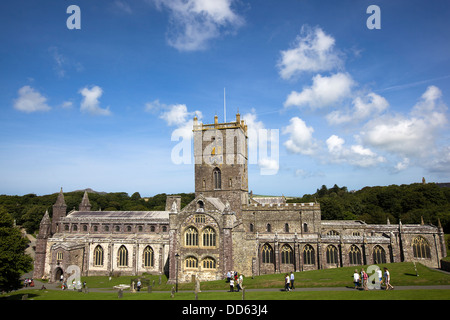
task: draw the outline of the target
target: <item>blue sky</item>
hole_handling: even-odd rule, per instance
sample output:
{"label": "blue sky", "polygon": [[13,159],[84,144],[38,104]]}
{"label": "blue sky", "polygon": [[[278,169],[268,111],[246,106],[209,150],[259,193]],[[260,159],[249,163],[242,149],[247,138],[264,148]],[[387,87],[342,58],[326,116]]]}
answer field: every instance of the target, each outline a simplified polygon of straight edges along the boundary
{"label": "blue sky", "polygon": [[[223,122],[223,95],[226,87],[227,120],[234,119],[237,109],[251,128],[278,130],[278,158],[257,156],[249,168],[249,189],[258,194],[298,196],[314,192],[323,185],[330,187],[336,184],[356,190],[367,186],[414,183],[425,177],[428,182],[450,182],[450,140],[448,107],[450,103],[450,26],[448,1],[304,1],[186,0],[42,1],[19,0],[0,3],[0,158],[1,194],[44,194],[88,188],[109,192],[139,192],[143,196],[165,193],[194,192],[193,163],[176,164],[172,153],[182,140],[171,141],[173,133],[188,140],[193,116],[197,115],[203,123],[211,123],[216,113]],[[80,7],[81,29],[68,29],[66,22],[72,15],[65,10],[72,4]],[[372,4],[380,8],[381,29],[369,29],[366,23],[371,14],[365,11]],[[270,169],[271,174],[262,174],[263,169]]]}

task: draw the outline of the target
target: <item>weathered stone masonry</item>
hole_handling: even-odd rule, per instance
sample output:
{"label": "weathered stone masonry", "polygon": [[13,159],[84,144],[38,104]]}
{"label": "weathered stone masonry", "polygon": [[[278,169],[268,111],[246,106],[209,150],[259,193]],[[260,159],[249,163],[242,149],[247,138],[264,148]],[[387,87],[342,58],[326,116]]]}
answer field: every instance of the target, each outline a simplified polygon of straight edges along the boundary
{"label": "weathered stone masonry", "polygon": [[46,213],[42,219],[37,239],[34,277],[58,281],[61,275],[66,278],[68,268],[73,265],[78,266],[83,275],[139,275],[143,273],[166,274],[171,282],[188,282],[198,277],[201,281],[223,279],[228,271],[236,271],[247,276],[368,264],[377,264],[406,261],[416,261],[431,267],[439,267],[440,261],[446,254],[443,227],[423,224],[407,225],[390,223],[373,225],[360,221],[333,221],[321,220],[321,212],[319,203],[286,203],[285,197],[253,197],[248,188],[248,164],[247,127],[237,113],[235,122],[219,123],[216,116],[213,124],[202,124],[194,117],[195,199],[182,209],[180,196],[167,196],[165,211],[91,211],[88,194],[84,195],[78,211],[74,210],[67,213],[62,188],[53,209],[53,219]]}

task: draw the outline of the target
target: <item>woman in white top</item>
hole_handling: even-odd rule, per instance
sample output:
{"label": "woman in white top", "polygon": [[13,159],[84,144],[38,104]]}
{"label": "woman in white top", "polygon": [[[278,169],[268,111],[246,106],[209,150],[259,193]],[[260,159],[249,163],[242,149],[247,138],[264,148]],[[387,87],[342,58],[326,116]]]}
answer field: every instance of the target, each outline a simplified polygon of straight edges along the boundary
{"label": "woman in white top", "polygon": [[384,273],[386,288],[385,290],[394,289],[394,288],[390,283],[390,274],[387,268],[385,267],[384,269],[385,273]]}
{"label": "woman in white top", "polygon": [[355,289],[358,289],[360,278],[359,274],[357,269],[355,269],[355,271],[353,275],[355,287]]}

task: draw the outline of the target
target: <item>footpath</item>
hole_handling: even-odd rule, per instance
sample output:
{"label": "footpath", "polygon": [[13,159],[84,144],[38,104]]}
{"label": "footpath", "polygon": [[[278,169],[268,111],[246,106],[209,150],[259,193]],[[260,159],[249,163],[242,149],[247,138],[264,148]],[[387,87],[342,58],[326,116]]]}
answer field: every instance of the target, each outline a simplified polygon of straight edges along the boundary
{"label": "footpath", "polygon": [[[297,288],[293,290],[294,292],[311,291],[356,291],[352,285],[347,287],[310,287],[312,288],[303,287]],[[450,285],[424,285],[422,286],[395,286],[395,290],[418,290],[437,289],[450,290]],[[18,290],[35,289],[41,289],[43,285],[46,290],[61,290],[60,286],[58,286],[58,283],[45,283],[38,280],[34,280],[35,286],[31,288],[29,287],[24,287]],[[244,290],[247,292],[274,292],[285,291],[284,288],[249,288]],[[118,292],[119,289],[111,287],[97,288],[89,288],[89,285],[87,283],[88,292]],[[227,292],[228,287],[221,290],[201,290],[201,292]],[[170,291],[160,291],[152,290],[152,292],[159,293],[170,293]],[[195,290],[179,290],[179,292],[192,292]],[[147,290],[143,290],[140,292],[147,292]],[[124,291],[128,291],[130,289],[124,289]],[[28,276],[24,275],[24,279]],[[72,289],[66,289],[69,290],[74,290]]]}

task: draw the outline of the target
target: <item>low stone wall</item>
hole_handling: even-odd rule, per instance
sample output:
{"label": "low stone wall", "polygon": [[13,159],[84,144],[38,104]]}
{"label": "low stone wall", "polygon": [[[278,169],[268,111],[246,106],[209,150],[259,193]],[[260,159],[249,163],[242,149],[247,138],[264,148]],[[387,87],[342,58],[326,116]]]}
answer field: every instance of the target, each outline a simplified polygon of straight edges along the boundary
{"label": "low stone wall", "polygon": [[440,263],[441,261],[441,268],[442,270],[450,272],[450,262],[448,261],[441,260]]}

